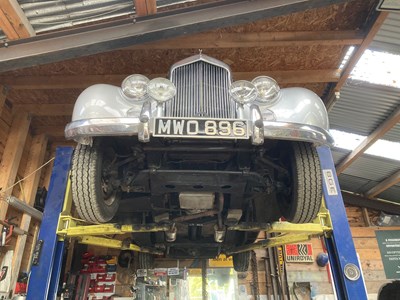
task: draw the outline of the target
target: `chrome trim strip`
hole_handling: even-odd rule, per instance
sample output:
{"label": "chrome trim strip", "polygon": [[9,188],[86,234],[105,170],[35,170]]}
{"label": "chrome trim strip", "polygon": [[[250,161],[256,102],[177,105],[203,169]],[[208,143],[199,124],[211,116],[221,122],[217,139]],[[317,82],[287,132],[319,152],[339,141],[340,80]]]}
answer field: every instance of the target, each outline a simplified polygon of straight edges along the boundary
{"label": "chrome trim strip", "polygon": [[141,129],[141,124],[139,118],[128,118],[98,118],[79,120],[70,123],[66,125],[65,132],[65,137],[68,139],[76,139],[81,137],[90,136],[129,136],[138,135]]}
{"label": "chrome trim strip", "polygon": [[[142,130],[139,118],[130,118],[105,118],[80,120],[69,123],[66,127],[65,132],[66,139],[78,139],[82,137],[105,136],[134,136],[139,134]],[[263,121],[264,135],[265,139],[276,139],[298,141],[312,142],[318,144],[333,145],[334,141],[329,132],[316,126],[293,123]],[[252,136],[252,132],[248,133]]]}
{"label": "chrome trim strip", "polygon": [[303,124],[293,123],[276,122],[264,121],[264,137],[268,139],[276,139],[298,141],[312,142],[320,145],[324,145],[333,146],[334,141],[330,133],[322,128],[316,126]]}

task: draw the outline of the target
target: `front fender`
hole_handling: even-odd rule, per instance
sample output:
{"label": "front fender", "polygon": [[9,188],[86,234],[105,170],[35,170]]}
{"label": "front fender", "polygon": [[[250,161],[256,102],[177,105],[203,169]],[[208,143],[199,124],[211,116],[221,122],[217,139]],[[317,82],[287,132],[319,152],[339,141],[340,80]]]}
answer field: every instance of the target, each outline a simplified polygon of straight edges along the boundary
{"label": "front fender", "polygon": [[111,118],[126,117],[128,110],[137,110],[137,117],[139,115],[142,103],[132,103],[128,100],[124,98],[119,87],[106,84],[96,84],[85,89],[79,96],[75,104],[72,117],[72,121],[90,119]]}
{"label": "front fender", "polygon": [[329,130],[329,125],[328,114],[325,106],[320,97],[310,90],[303,88],[296,87],[292,88],[286,88],[281,90],[280,100],[274,105],[270,107],[266,107],[260,106],[261,112],[265,111],[267,109],[273,112],[276,121],[316,126],[325,130]]}

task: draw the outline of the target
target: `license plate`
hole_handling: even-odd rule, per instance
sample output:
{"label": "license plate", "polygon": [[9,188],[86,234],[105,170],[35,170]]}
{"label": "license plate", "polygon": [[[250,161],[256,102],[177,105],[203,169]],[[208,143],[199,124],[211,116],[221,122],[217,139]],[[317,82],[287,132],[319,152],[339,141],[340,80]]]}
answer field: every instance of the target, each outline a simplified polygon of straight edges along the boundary
{"label": "license plate", "polygon": [[210,138],[244,139],[248,139],[248,131],[247,122],[243,120],[231,119],[202,119],[180,118],[155,118],[153,136],[168,137],[187,137]]}

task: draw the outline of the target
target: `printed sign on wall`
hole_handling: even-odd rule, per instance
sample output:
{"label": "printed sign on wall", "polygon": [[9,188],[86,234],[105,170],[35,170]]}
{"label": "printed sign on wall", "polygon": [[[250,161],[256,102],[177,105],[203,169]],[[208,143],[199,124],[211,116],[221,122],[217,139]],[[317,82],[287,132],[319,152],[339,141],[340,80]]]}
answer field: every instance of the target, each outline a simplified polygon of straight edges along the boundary
{"label": "printed sign on wall", "polygon": [[302,263],[307,262],[313,262],[313,253],[312,244],[310,243],[300,243],[298,244],[289,244],[285,245],[285,254],[286,262]]}
{"label": "printed sign on wall", "polygon": [[387,279],[400,279],[400,231],[396,230],[383,230],[379,231],[375,231],[380,251],[385,273]]}

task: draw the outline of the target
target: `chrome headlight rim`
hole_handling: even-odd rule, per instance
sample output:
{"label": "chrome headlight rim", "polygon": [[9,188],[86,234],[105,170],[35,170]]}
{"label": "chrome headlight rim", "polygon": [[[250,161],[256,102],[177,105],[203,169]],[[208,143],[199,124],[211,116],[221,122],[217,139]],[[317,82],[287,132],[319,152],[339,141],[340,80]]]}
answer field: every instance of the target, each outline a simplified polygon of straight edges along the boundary
{"label": "chrome headlight rim", "polygon": [[254,102],[257,98],[258,94],[257,89],[250,81],[244,80],[239,80],[232,83],[229,88],[229,93],[232,99],[237,103],[241,105],[249,104]]}
{"label": "chrome headlight rim", "polygon": [[278,102],[280,98],[281,93],[280,92],[280,88],[277,82],[274,78],[265,75],[261,75],[253,79],[252,82],[256,87],[257,88],[258,96],[256,100],[261,106],[271,106]]}
{"label": "chrome headlight rim", "polygon": [[158,77],[149,81],[147,85],[147,94],[154,100],[158,103],[163,103],[168,101],[172,99],[176,94],[177,89],[176,88],[175,84],[171,81],[165,78],[159,77]]}
{"label": "chrome headlight rim", "polygon": [[142,101],[146,99],[147,93],[147,87],[148,83],[150,80],[145,76],[141,74],[133,74],[126,77],[121,84],[121,91],[123,96],[127,99],[133,101],[138,101],[138,102]]}

